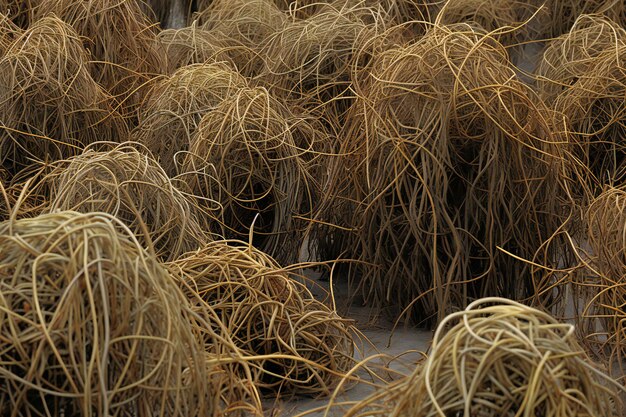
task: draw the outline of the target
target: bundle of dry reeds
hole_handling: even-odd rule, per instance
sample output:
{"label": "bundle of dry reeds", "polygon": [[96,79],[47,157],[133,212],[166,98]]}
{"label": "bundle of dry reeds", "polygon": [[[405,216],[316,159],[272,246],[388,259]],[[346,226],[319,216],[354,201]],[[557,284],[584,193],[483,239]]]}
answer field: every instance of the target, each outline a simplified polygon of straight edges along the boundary
{"label": "bundle of dry reeds", "polygon": [[237,91],[247,85],[246,79],[225,63],[213,63],[211,64],[198,64],[180,68],[170,77],[163,77],[154,83],[139,113],[139,125],[132,133],[133,140],[142,143],[156,156],[168,175],[173,176],[177,171],[178,152],[187,151],[199,123],[203,116]]}
{"label": "bundle of dry reeds", "polygon": [[184,297],[160,263],[145,253],[130,232],[111,216],[100,213],[82,214],[71,212],[60,212],[29,219],[3,222],[0,226],[0,392],[0,415],[48,416],[73,415],[96,416],[170,416],[211,415],[214,404],[203,353],[189,323],[192,314]]}
{"label": "bundle of dry reeds", "polygon": [[142,9],[138,1],[100,0],[77,1],[59,0],[43,0],[36,8],[35,18],[41,18],[50,14],[54,14],[73,27],[85,42],[85,46],[91,53],[91,73],[93,78],[117,98],[126,115],[135,117],[136,106],[140,104],[144,91],[143,86],[153,76],[164,72],[166,65],[165,55],[161,46],[158,42],[156,28]]}
{"label": "bundle of dry reeds", "polygon": [[518,79],[503,47],[492,38],[467,25],[432,26],[423,38],[409,45],[390,49],[377,56],[355,80],[357,99],[350,112],[343,136],[346,140],[332,173],[320,216],[325,221],[339,220],[340,229],[329,240],[342,244],[345,257],[359,259],[351,279],[366,302],[388,309],[395,317],[406,307],[416,321],[437,319],[466,305],[472,298],[493,295],[515,298],[528,296],[532,289],[526,265],[500,252],[499,246],[529,259],[561,223],[562,180],[566,178],[560,153],[568,144],[552,132],[548,110],[533,98],[533,92]]}
{"label": "bundle of dry reeds", "polygon": [[[294,272],[294,268],[282,269],[273,259],[243,242],[233,241],[217,241],[168,265],[169,270],[176,276],[199,316],[208,316],[205,320],[214,324],[205,331],[205,342],[208,351],[227,356],[229,351],[236,351],[250,367],[252,381],[266,394],[299,394],[318,396],[329,394],[352,364],[353,344],[350,322],[341,318],[324,304],[316,300]],[[215,342],[222,339],[230,340],[231,345]]]}
{"label": "bundle of dry reeds", "polygon": [[123,222],[134,234],[143,247],[164,260],[173,260],[185,253],[202,247],[206,242],[211,240],[210,234],[203,231],[200,225],[200,218],[207,223],[211,214],[202,211],[176,187],[146,149],[134,143],[125,143],[120,145],[99,143],[94,147],[88,147],[81,155],[54,164],[50,172],[41,181],[50,197],[50,201],[46,211],[71,210],[85,213],[94,212],[102,212],[111,214]]}
{"label": "bundle of dry reeds", "polygon": [[450,315],[441,323],[435,334],[429,357],[412,375],[358,404],[344,415],[348,417],[383,415],[393,417],[424,416],[515,416],[526,415],[559,416],[620,416],[623,409],[617,393],[620,389],[610,378],[598,370],[575,341],[573,325],[559,323],[547,313],[504,299],[488,298],[475,301],[464,311]]}
{"label": "bundle of dry reeds", "polygon": [[297,119],[286,106],[272,96],[265,88],[241,88],[204,116],[192,141],[182,169],[182,177],[189,185],[190,191],[205,201],[216,201],[221,205],[223,218],[222,228],[216,232],[230,238],[246,239],[252,233],[255,246],[286,263],[296,262],[302,241],[301,230],[305,226],[296,220],[296,216],[310,217],[315,180],[311,176],[311,167],[304,157],[315,146],[314,141],[315,130],[306,127],[307,119]]}
{"label": "bundle of dry reeds", "polygon": [[2,124],[0,131],[1,162],[15,174],[19,169],[33,164],[63,159],[80,153],[86,145],[97,140],[117,141],[124,138],[127,133],[126,124],[114,110],[112,99],[90,76],[88,56],[79,37],[72,28],[56,17],[47,17],[36,22],[11,43],[0,60],[0,117]]}

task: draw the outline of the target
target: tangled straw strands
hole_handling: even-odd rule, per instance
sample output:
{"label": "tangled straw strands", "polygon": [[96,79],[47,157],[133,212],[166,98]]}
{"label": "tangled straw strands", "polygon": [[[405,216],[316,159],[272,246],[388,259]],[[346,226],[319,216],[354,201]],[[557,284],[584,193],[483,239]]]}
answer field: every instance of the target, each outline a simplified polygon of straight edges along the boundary
{"label": "tangled straw strands", "polygon": [[171,73],[184,66],[200,63],[207,63],[224,62],[229,64],[241,74],[248,76],[253,76],[259,73],[262,66],[261,59],[256,52],[233,39],[228,38],[218,33],[199,28],[195,20],[191,26],[180,29],[168,29],[159,33],[159,38],[167,54],[169,71]]}
{"label": "tangled straw strands", "polygon": [[199,218],[210,214],[201,212],[179,191],[156,161],[149,155],[149,151],[133,143],[127,143],[119,145],[98,143],[97,147],[88,147],[83,154],[55,164],[48,175],[43,178],[42,182],[51,196],[48,211],[69,210],[86,213],[91,212],[102,212],[111,214],[122,221],[135,235],[140,243],[152,253],[165,260],[173,260],[185,253],[199,248],[212,238],[201,230]]}
{"label": "tangled straw strands", "polygon": [[361,417],[379,415],[394,417],[423,416],[531,416],[603,416],[618,417],[620,406],[616,383],[595,368],[575,340],[573,326],[559,323],[547,313],[505,299],[487,298],[475,301],[464,310],[448,316],[437,329],[429,356],[421,367],[404,380],[362,402],[346,413],[345,417]]}
{"label": "tangled straw strands", "polygon": [[536,103],[529,88],[517,79],[505,49],[491,37],[476,31],[469,25],[434,26],[417,42],[383,52],[362,72],[355,83],[356,98],[342,136],[347,139],[334,166],[319,216],[323,220],[339,219],[340,229],[328,240],[343,244],[344,256],[362,261],[353,267],[352,282],[366,302],[388,310],[394,317],[404,311],[410,319],[429,321],[464,307],[470,299],[488,295],[524,297],[532,290],[529,280],[525,280],[528,266],[500,252],[498,246],[530,258],[561,223],[560,197],[565,198],[561,182],[566,174],[559,152],[568,144],[551,133],[547,109]]}
{"label": "tangled straw strands", "polygon": [[156,29],[142,9],[138,1],[102,0],[72,1],[64,0],[48,0],[40,3],[36,10],[36,19],[52,13],[71,25],[85,41],[85,46],[91,52],[93,78],[102,85],[121,102],[126,114],[132,114],[141,99],[142,86],[156,74],[161,74],[166,64],[166,59],[162,49],[158,42]]}
{"label": "tangled straw strands", "polygon": [[30,219],[4,222],[0,227],[0,411],[3,416],[35,415],[42,416],[76,415],[95,416],[171,416],[212,415],[212,405],[203,354],[189,324],[191,313],[182,293],[176,287],[165,269],[153,258],[145,254],[128,229],[121,233],[118,221],[106,214],[80,214],[72,212],[61,212]]}
{"label": "tangled straw strands", "polygon": [[278,8],[272,0],[213,0],[210,5],[196,16],[203,29],[216,32],[223,36],[233,39],[254,50],[258,50],[259,46],[263,44],[267,38],[280,29],[288,22],[288,16]]}
{"label": "tangled straw strands", "polygon": [[164,77],[156,81],[149,92],[139,114],[139,125],[132,133],[133,140],[142,143],[156,155],[169,176],[173,176],[177,172],[176,153],[187,151],[198,124],[203,116],[237,91],[247,85],[246,79],[224,63],[213,63],[209,64],[197,64],[180,68],[170,77]]}
{"label": "tangled straw strands", "polygon": [[271,88],[272,92],[288,99],[301,101],[309,108],[315,109],[321,105],[324,109],[322,116],[334,126],[338,126],[350,103],[350,72],[354,53],[360,39],[369,39],[375,35],[375,31],[359,20],[351,18],[349,14],[338,11],[330,10],[315,15],[305,20],[299,20],[286,25],[268,38],[263,54],[266,58],[266,65],[260,77]]}
{"label": "tangled straw strands", "polygon": [[311,209],[314,181],[309,170],[310,166],[305,157],[310,147],[303,148],[298,145],[309,140],[310,146],[314,150],[314,141],[316,130],[306,124],[307,120],[295,118],[288,108],[262,88],[241,88],[204,116],[194,136],[183,166],[181,178],[189,184],[190,192],[200,197],[202,201],[216,201],[222,206],[223,214],[222,235],[233,238],[246,238],[253,232],[255,246],[286,263],[294,262],[302,242],[297,232],[302,228],[294,216],[307,213]]}
{"label": "tangled straw strands", "polygon": [[576,21],[581,15],[595,14],[604,16],[616,22],[626,22],[626,3],[622,0],[550,0],[545,3],[552,20],[546,21],[546,26],[543,31],[547,37],[557,37],[568,32]]}
{"label": "tangled straw strands", "polygon": [[0,117],[3,125],[0,132],[3,165],[14,171],[37,162],[44,162],[66,158],[81,152],[86,145],[97,140],[119,141],[127,134],[125,123],[113,109],[111,97],[92,79],[89,73],[88,57],[76,32],[69,26],[55,17],[47,17],[36,22],[13,42],[0,60]]}
{"label": "tangled straw strands", "polygon": [[341,318],[324,304],[316,300],[297,276],[289,270],[279,267],[273,259],[243,242],[233,241],[217,241],[168,265],[169,270],[180,280],[180,284],[194,306],[194,311],[199,315],[212,315],[214,324],[206,336],[207,351],[211,352],[221,348],[229,348],[222,344],[215,345],[214,334],[232,340],[233,347],[251,367],[254,384],[267,394],[298,394],[314,396],[328,395],[352,365],[353,343],[350,322]]}

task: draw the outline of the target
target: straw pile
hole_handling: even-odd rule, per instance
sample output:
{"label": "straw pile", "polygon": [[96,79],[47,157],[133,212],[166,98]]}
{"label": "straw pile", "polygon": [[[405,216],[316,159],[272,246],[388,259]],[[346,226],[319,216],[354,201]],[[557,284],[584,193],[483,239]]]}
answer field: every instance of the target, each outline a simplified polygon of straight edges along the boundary
{"label": "straw pile", "polygon": [[612,20],[618,22],[626,20],[626,5],[623,0],[550,0],[545,3],[552,18],[547,24],[544,30],[545,36],[550,37],[557,37],[568,32],[579,16],[586,14],[594,14],[603,15]]}
{"label": "straw pile", "polygon": [[547,109],[534,100],[529,88],[517,80],[504,48],[498,43],[467,25],[433,26],[422,39],[405,47],[393,48],[379,55],[355,82],[357,99],[349,115],[343,136],[346,140],[331,175],[331,183],[320,212],[321,220],[340,218],[339,225],[356,233],[338,233],[324,240],[342,243],[346,256],[362,262],[352,270],[357,292],[369,303],[387,309],[395,317],[406,307],[416,320],[441,319],[446,314],[466,305],[470,299],[488,295],[499,295],[515,298],[528,296],[532,289],[529,280],[523,279],[528,267],[496,249],[501,247],[523,257],[532,258],[543,242],[561,224],[560,213],[561,179],[564,174],[557,145],[567,146],[551,133]]}
{"label": "straw pile", "polygon": [[309,149],[299,146],[314,139],[298,136],[302,133],[314,133],[313,129],[306,129],[306,120],[295,119],[288,108],[261,87],[239,89],[203,117],[192,140],[182,171],[192,193],[200,197],[202,201],[217,201],[223,209],[223,220],[222,229],[215,232],[229,238],[246,239],[252,233],[255,246],[287,263],[295,262],[303,239],[297,234],[302,227],[293,217],[310,211],[312,204],[313,180],[310,176],[309,167],[302,155]]}
{"label": "straw pile", "polygon": [[109,213],[124,222],[137,238],[141,245],[164,260],[173,260],[185,253],[199,248],[211,237],[200,228],[199,218],[208,214],[202,213],[176,188],[156,161],[150,156],[148,151],[132,143],[118,145],[110,144],[108,150],[97,151],[104,146],[98,143],[98,148],[88,147],[83,154],[56,164],[42,182],[48,190],[50,197],[48,211],[71,210],[85,213],[94,212]]}
{"label": "straw pile", "polygon": [[450,315],[441,323],[435,334],[429,357],[411,376],[359,404],[345,414],[346,417],[382,415],[393,417],[424,416],[556,416],[607,416],[616,417],[621,415],[619,399],[616,393],[619,388],[609,378],[594,367],[575,340],[573,326],[559,323],[547,313],[504,299],[488,298],[475,301],[464,311]]}
{"label": "straw pile", "polygon": [[142,96],[142,87],[153,75],[162,73],[165,66],[165,57],[156,35],[156,28],[143,11],[138,1],[100,0],[77,1],[59,0],[44,0],[37,6],[35,18],[39,18],[53,13],[73,27],[85,41],[85,47],[91,52],[93,78],[119,100],[126,114],[134,115],[135,107],[140,103]]}
{"label": "straw pile", "polygon": [[108,215],[62,212],[29,219],[6,222],[0,225],[0,344],[0,415],[40,416],[80,415],[91,416],[172,416],[211,415],[213,408],[203,356],[189,324],[190,314],[183,295],[173,284],[165,269],[142,250],[129,232],[120,232],[117,221]]}
{"label": "straw pile", "polygon": [[126,125],[113,109],[111,99],[92,78],[89,73],[88,57],[78,36],[72,28],[55,17],[47,17],[36,22],[10,45],[0,61],[0,118],[3,124],[0,134],[0,144],[3,165],[14,172],[33,163],[63,159],[80,153],[86,145],[97,140],[117,141],[126,135]]}
{"label": "straw pile", "polygon": [[[180,284],[194,306],[194,310],[199,316],[212,314],[205,319],[214,325],[206,330],[205,343],[209,352],[225,354],[220,348],[238,352],[250,367],[252,381],[264,394],[279,395],[299,394],[314,396],[328,395],[352,365],[353,343],[350,323],[316,300],[293,272],[279,267],[270,257],[242,242],[234,241],[221,241],[211,243],[201,250],[169,264],[170,272],[180,280]],[[230,340],[230,345],[215,342],[219,340]]]}
{"label": "straw pile", "polygon": [[180,68],[170,77],[163,77],[154,83],[139,113],[139,125],[132,133],[133,140],[142,143],[156,156],[168,175],[175,175],[177,171],[177,153],[187,151],[199,123],[203,116],[236,91],[247,85],[247,80],[227,65],[222,63],[212,64],[198,64]]}
{"label": "straw pile", "polygon": [[545,99],[550,102],[557,113],[565,118],[560,124],[572,137],[578,148],[575,156],[582,162],[578,175],[588,194],[596,195],[603,185],[621,181],[618,175],[622,171],[624,148],[623,139],[626,134],[624,123],[626,119],[626,106],[624,99],[626,92],[626,75],[624,71],[626,56],[626,32],[618,24],[599,17],[581,16],[569,33],[556,40],[547,48],[539,70],[541,76],[539,86]]}

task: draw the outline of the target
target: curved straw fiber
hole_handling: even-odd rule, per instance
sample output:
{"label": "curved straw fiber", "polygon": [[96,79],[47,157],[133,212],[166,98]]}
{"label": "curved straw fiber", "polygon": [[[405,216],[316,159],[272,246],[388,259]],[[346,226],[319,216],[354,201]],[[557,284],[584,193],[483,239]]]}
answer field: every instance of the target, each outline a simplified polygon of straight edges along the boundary
{"label": "curved straw fiber", "polygon": [[594,14],[603,15],[616,22],[626,21],[626,3],[622,0],[550,0],[545,3],[551,16],[550,20],[546,22],[546,26],[543,31],[547,37],[557,37],[568,32],[574,24],[578,17],[585,14]]}
{"label": "curved straw fiber", "polygon": [[86,145],[97,140],[118,141],[126,136],[126,127],[123,121],[113,109],[111,99],[89,75],[88,56],[78,36],[71,27],[55,17],[48,17],[38,21],[14,41],[0,60],[0,119],[3,125],[0,130],[1,152],[4,165],[13,170],[39,162],[46,162],[69,157],[80,153]]}
{"label": "curved straw fiber", "polygon": [[304,157],[309,148],[301,148],[301,143],[312,138],[299,136],[303,134],[315,133],[313,129],[306,129],[306,120],[296,120],[287,107],[274,98],[264,88],[242,88],[204,116],[192,140],[189,153],[183,165],[184,180],[188,183],[192,192],[203,200],[217,201],[223,209],[222,235],[242,239],[253,233],[255,246],[286,263],[295,262],[302,240],[298,233],[303,226],[294,219],[296,215],[306,214],[312,207],[311,196],[314,188],[309,167]]}
{"label": "curved straw fiber", "polygon": [[[382,415],[393,417],[424,416],[473,416],[545,416],[562,417],[571,416],[616,417],[621,415],[617,388],[611,379],[597,370],[575,341],[573,325],[559,323],[551,316],[538,310],[504,299],[488,298],[475,301],[464,311],[447,316],[436,331],[429,357],[413,374],[384,392],[362,402],[346,413],[345,417]],[[387,399],[387,404],[379,402],[381,397]]]}
{"label": "curved straw fiber", "polygon": [[211,64],[198,64],[180,68],[170,77],[164,77],[153,85],[139,113],[139,126],[132,132],[132,138],[143,144],[159,158],[159,162],[171,177],[177,173],[176,153],[187,151],[198,124],[203,116],[236,91],[247,85],[246,79],[224,63],[213,63]]}
{"label": "curved straw fiber", "polygon": [[61,212],[28,219],[4,222],[0,226],[0,411],[3,416],[49,416],[72,415],[95,416],[172,416],[211,415],[213,406],[201,349],[190,328],[188,304],[163,267],[144,252],[128,230],[121,232],[122,225],[108,214]]}
{"label": "curved straw fiber", "polygon": [[104,146],[98,143],[98,148],[88,147],[82,155],[54,164],[52,171],[41,180],[49,190],[50,200],[48,211],[67,210],[82,212],[105,212],[117,217],[133,232],[141,244],[162,259],[173,260],[185,253],[199,248],[211,238],[209,234],[202,231],[199,221],[200,216],[209,216],[209,213],[202,213],[178,190],[155,160],[149,155],[149,151],[133,143],[127,143],[119,145],[109,144],[106,151],[101,150]]}
{"label": "curved straw fiber", "polygon": [[156,74],[162,74],[166,68],[166,59],[162,47],[158,43],[156,27],[144,13],[138,1],[100,0],[73,1],[69,0],[47,0],[42,2],[37,9],[36,17],[41,17],[53,13],[72,26],[85,41],[85,46],[91,52],[93,78],[119,100],[126,114],[134,115],[135,106],[140,104],[143,93],[143,85]]}
{"label": "curved straw fiber", "polygon": [[533,291],[527,265],[499,251],[498,246],[529,259],[561,223],[562,181],[566,173],[559,154],[568,144],[551,132],[547,109],[534,99],[532,91],[517,78],[503,46],[467,25],[433,26],[422,39],[404,47],[393,48],[375,57],[370,66],[357,75],[355,86],[357,97],[342,135],[346,141],[332,169],[331,182],[320,211],[322,220],[339,218],[339,226],[354,233],[337,232],[331,240],[343,245],[344,256],[361,261],[352,268],[351,280],[364,300],[396,316],[406,307],[408,317],[418,321],[441,320],[445,314],[464,307],[471,299],[489,295],[526,298]]}
{"label": "curved straw fiber", "polygon": [[[301,394],[315,396],[328,395],[352,365],[353,343],[350,322],[341,318],[322,303],[317,301],[291,270],[280,268],[272,258],[242,242],[236,241],[217,241],[168,265],[173,275],[179,278],[180,284],[194,306],[194,311],[199,315],[212,315],[206,320],[214,322],[212,329],[208,329],[205,340],[208,351],[220,354],[229,354],[218,350],[225,348],[234,350],[246,360],[253,372],[252,377],[255,385],[268,394]],[[215,343],[215,334],[232,340],[232,347]]]}
{"label": "curved straw fiber", "polygon": [[168,29],[159,33],[159,38],[167,54],[169,72],[172,73],[183,66],[199,63],[206,63],[225,62],[229,64],[241,74],[252,76],[260,71],[259,57],[256,52],[233,39],[225,37],[220,33],[199,28],[195,20],[191,26],[180,29]]}
{"label": "curved straw fiber", "polygon": [[11,21],[7,15],[0,13],[0,56],[4,56],[11,45],[15,40],[19,36],[24,32]]}
{"label": "curved straw fiber", "polygon": [[260,77],[267,85],[271,86],[271,92],[287,99],[298,100],[306,107],[312,109],[322,106],[322,117],[336,129],[343,121],[343,117],[350,105],[350,71],[353,57],[359,39],[369,39],[375,35],[375,30],[369,27],[363,22],[357,19],[352,19],[349,13],[331,9],[317,14],[305,20],[299,20],[286,25],[268,38],[262,53],[266,58],[266,65]]}
{"label": "curved straw fiber", "polygon": [[270,35],[281,29],[288,20],[288,16],[279,9],[272,0],[213,0],[209,6],[195,16],[205,30],[210,30],[237,41],[256,51]]}

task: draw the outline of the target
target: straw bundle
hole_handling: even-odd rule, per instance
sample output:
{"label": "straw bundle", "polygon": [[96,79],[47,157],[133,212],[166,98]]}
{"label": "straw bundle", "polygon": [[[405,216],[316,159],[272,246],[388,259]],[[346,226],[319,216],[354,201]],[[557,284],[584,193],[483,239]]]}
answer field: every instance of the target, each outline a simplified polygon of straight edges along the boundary
{"label": "straw bundle", "polygon": [[5,166],[13,170],[38,162],[63,159],[80,153],[85,145],[98,140],[118,140],[126,136],[126,126],[117,113],[113,111],[111,99],[89,75],[88,57],[78,36],[71,27],[55,17],[47,17],[36,22],[13,42],[0,60],[0,118],[3,124],[0,134],[2,160]]}
{"label": "straw bundle", "polygon": [[317,14],[305,20],[299,20],[287,25],[269,37],[262,53],[266,58],[266,65],[261,76],[262,80],[271,87],[272,92],[288,99],[300,101],[308,108],[315,109],[321,105],[323,109],[321,117],[330,122],[333,128],[342,124],[344,114],[350,106],[350,73],[353,56],[357,47],[357,40],[372,38],[376,32],[359,20],[351,19],[350,15],[341,11],[329,10]]}
{"label": "straw bundle", "polygon": [[126,113],[134,115],[135,107],[140,103],[142,96],[142,87],[152,76],[163,73],[166,63],[164,53],[158,42],[154,25],[145,14],[138,1],[100,0],[77,1],[59,0],[45,0],[40,3],[36,13],[36,19],[53,13],[72,26],[85,41],[85,46],[91,53],[93,78],[102,85],[122,103],[122,108],[126,109]]}
{"label": "straw bundle", "polygon": [[146,255],[128,231],[120,232],[120,224],[109,215],[62,212],[29,219],[6,222],[0,225],[0,398],[0,414],[4,416],[49,416],[72,415],[97,416],[170,416],[211,415],[213,406],[202,353],[189,325],[189,311],[183,295],[173,284],[168,274],[155,259]]}
{"label": "straw bundle", "polygon": [[320,211],[321,220],[338,218],[341,228],[354,230],[353,234],[337,232],[330,240],[344,244],[345,255],[362,261],[362,266],[353,268],[358,292],[366,301],[397,315],[405,308],[418,320],[441,319],[445,314],[465,306],[470,299],[488,295],[524,297],[532,290],[530,280],[524,279],[527,266],[498,251],[498,246],[530,258],[561,223],[559,200],[562,169],[557,142],[560,138],[551,135],[547,109],[535,103],[530,89],[518,80],[503,46],[467,25],[433,26],[422,39],[405,47],[393,48],[379,55],[355,80],[356,100],[342,136],[347,139],[331,175],[331,182]]}
{"label": "straw bundle", "polygon": [[168,265],[173,275],[178,277],[181,285],[194,306],[194,311],[199,315],[214,314],[212,329],[208,329],[205,341],[209,352],[229,347],[215,343],[215,335],[233,341],[230,349],[238,351],[250,366],[254,384],[267,394],[301,394],[315,396],[328,395],[352,364],[353,344],[350,324],[312,296],[305,286],[298,281],[294,273],[280,267],[270,257],[242,242],[234,241],[217,241]]}
{"label": "straw bundle", "polygon": [[295,120],[287,107],[273,97],[264,88],[242,88],[205,115],[192,139],[188,156],[185,160],[182,170],[192,192],[203,200],[217,201],[223,210],[222,235],[228,237],[244,239],[253,233],[255,246],[287,263],[294,262],[302,242],[298,232],[301,227],[293,216],[310,211],[313,188],[308,165],[302,157],[308,149],[299,146],[303,141],[312,139],[298,137],[299,132],[314,133],[313,129],[303,130],[306,120]]}
{"label": "straw bundle", "polygon": [[198,124],[204,115],[236,91],[247,85],[247,80],[223,62],[211,64],[198,64],[180,68],[170,77],[164,77],[153,85],[139,114],[139,126],[133,131],[132,138],[143,144],[155,154],[168,175],[172,176],[177,172],[176,153],[187,151]]}
{"label": "straw bundle", "polygon": [[552,19],[546,22],[547,26],[544,30],[547,37],[557,37],[568,32],[579,16],[586,14],[594,14],[603,15],[612,20],[618,22],[626,20],[626,3],[622,0],[550,0],[545,3],[551,15]]}
{"label": "straw bundle", "polygon": [[6,15],[18,28],[27,29],[33,20],[33,6],[37,5],[42,0],[0,0],[0,13]]}
{"label": "straw bundle", "polygon": [[224,62],[229,64],[241,74],[248,76],[252,76],[260,72],[261,60],[256,52],[233,39],[225,37],[220,33],[199,28],[195,20],[191,26],[180,29],[170,29],[160,32],[159,38],[165,49],[168,59],[169,72],[172,73],[178,69],[185,66],[198,63],[205,63]]}
{"label": "straw bundle", "polygon": [[[363,402],[346,413],[345,417],[384,415],[392,417],[425,416],[551,416],[607,416],[616,417],[621,415],[619,399],[616,393],[618,389],[610,378],[597,370],[575,341],[573,326],[559,323],[550,315],[506,299],[490,298],[475,301],[464,311],[449,316],[441,324],[435,334],[430,355],[422,366],[401,382]],[[386,397],[388,404],[376,403]]]}
{"label": "straw bundle", "polygon": [[83,154],[65,161],[55,164],[51,171],[42,181],[49,190],[51,198],[48,210],[52,212],[59,210],[71,210],[81,212],[105,212],[117,217],[132,231],[142,245],[161,259],[174,260],[184,253],[200,248],[211,237],[200,229],[199,218],[209,214],[199,212],[172,183],[158,163],[149,155],[149,151],[130,143],[116,145],[110,144],[107,151],[97,151],[104,146],[98,143],[98,148],[88,147]]}
{"label": "straw bundle", "polygon": [[22,34],[22,30],[18,27],[11,21],[7,15],[0,13],[0,56],[4,56],[7,51],[18,36]]}

